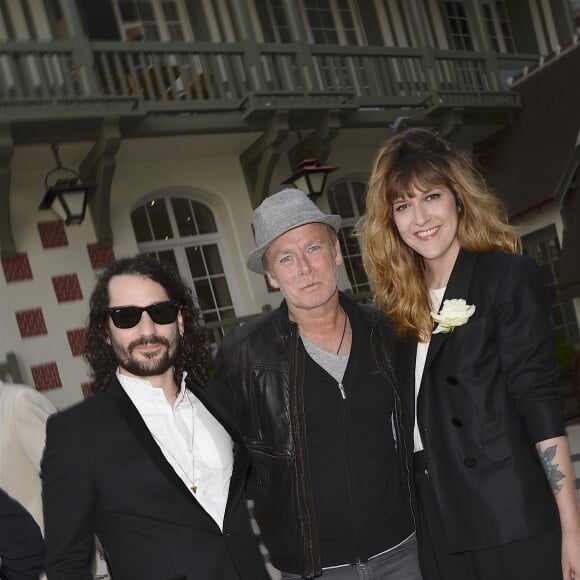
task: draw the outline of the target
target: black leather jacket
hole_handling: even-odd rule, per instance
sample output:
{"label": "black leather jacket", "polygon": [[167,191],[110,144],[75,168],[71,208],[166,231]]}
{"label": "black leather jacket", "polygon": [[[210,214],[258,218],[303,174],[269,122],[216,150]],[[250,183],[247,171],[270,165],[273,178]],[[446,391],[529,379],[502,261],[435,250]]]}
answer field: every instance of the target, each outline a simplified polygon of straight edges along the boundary
{"label": "black leather jacket", "polygon": [[[303,403],[303,383],[304,361],[296,325],[288,319],[287,307],[284,301],[279,308],[247,324],[238,331],[224,338],[217,357],[215,373],[208,385],[213,395],[221,400],[238,419],[248,447],[252,462],[248,484],[249,496],[255,501],[254,514],[273,564],[281,570],[312,578],[322,573],[310,480]],[[393,332],[389,322],[375,307],[357,304],[341,293],[340,301],[347,312],[357,307],[371,328],[369,347],[387,383],[392,386],[395,398],[397,438],[402,474],[411,498],[410,452],[403,433],[401,400],[396,385],[391,360]]]}

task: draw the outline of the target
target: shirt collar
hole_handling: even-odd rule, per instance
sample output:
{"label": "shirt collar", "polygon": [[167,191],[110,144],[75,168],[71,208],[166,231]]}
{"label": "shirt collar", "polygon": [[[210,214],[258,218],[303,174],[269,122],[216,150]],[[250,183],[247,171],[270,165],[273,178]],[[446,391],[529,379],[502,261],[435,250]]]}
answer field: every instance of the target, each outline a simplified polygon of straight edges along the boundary
{"label": "shirt collar", "polygon": [[[132,401],[144,404],[158,404],[163,403],[167,404],[163,390],[152,385],[150,381],[136,377],[132,377],[119,372],[119,368],[116,369],[116,377],[121,385]],[[175,409],[183,403],[186,396],[186,391],[185,380],[188,372],[184,371],[182,377],[179,393],[173,407]]]}

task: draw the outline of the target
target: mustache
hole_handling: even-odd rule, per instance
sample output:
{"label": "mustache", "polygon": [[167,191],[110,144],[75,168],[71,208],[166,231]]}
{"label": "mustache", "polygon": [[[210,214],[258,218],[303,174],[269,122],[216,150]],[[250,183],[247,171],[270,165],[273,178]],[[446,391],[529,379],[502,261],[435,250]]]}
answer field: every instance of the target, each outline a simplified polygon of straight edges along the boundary
{"label": "mustache", "polygon": [[132,342],[127,346],[129,351],[141,346],[156,345],[164,346],[168,348],[171,346],[169,342],[166,338],[159,336],[156,335],[145,338],[141,338],[136,340]]}

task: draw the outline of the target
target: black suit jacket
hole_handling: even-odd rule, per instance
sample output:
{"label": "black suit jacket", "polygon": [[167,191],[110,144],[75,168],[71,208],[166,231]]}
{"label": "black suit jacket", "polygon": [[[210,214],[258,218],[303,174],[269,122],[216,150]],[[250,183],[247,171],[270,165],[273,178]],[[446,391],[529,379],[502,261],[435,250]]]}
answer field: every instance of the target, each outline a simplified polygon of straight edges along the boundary
{"label": "black suit jacket", "polygon": [[189,381],[187,386],[228,431],[234,442],[234,466],[222,532],[217,524],[192,495],[164,457],[141,417],[118,381],[114,379],[107,390],[49,419],[47,426],[47,441],[42,463],[43,497],[47,559],[46,569],[49,580],[83,580],[92,578],[90,567],[95,532],[102,543],[113,580],[262,580],[268,577],[251,528],[245,501],[244,489],[248,458],[241,436],[216,403],[209,400],[201,388]]}
{"label": "black suit jacket", "polygon": [[44,556],[44,543],[40,529],[34,519],[22,505],[8,495],[4,490],[0,489],[0,580],[20,580],[37,578],[43,568]]}
{"label": "black suit jacket", "polygon": [[[534,445],[540,441],[564,434],[561,395],[556,380],[559,373],[554,364],[553,332],[548,314],[549,301],[541,271],[532,259],[521,256],[460,251],[443,299],[461,298],[476,306],[476,311],[466,324],[455,328],[451,334],[433,334],[429,347],[417,405],[418,422],[432,480],[453,551],[462,551],[502,544],[559,526],[556,504]],[[413,409],[416,340],[406,340],[398,344],[396,361],[398,378],[407,403],[404,408]],[[413,425],[413,417],[409,416],[407,424]]]}

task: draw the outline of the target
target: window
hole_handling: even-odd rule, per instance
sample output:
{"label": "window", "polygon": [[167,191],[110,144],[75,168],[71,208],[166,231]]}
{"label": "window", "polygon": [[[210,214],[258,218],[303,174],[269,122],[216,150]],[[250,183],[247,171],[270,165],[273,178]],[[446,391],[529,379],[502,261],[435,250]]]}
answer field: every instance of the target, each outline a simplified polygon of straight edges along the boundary
{"label": "window", "polygon": [[536,260],[544,272],[548,285],[551,308],[551,319],[557,336],[566,340],[573,344],[580,342],[579,329],[574,307],[571,301],[560,300],[557,291],[559,279],[561,251],[555,226],[551,225],[526,236],[522,238],[525,252]]}
{"label": "window", "polygon": [[[358,19],[357,4],[347,0],[310,0],[304,3],[304,13],[310,40],[312,44],[330,45],[357,46],[362,44],[362,31],[361,26],[357,25]],[[317,55],[315,61],[321,90],[353,89],[353,80],[361,76],[364,78],[364,70],[356,70],[361,68],[361,64],[357,64],[351,57],[331,55]]]}
{"label": "window", "polygon": [[467,17],[465,7],[462,1],[444,1],[444,11],[446,15],[448,25],[451,39],[451,45],[453,49],[471,51],[479,49],[474,44],[474,38],[470,28],[470,24]]}
{"label": "window", "polygon": [[290,43],[290,36],[286,17],[283,6],[283,0],[255,0],[256,13],[258,17],[263,36],[265,42],[270,43],[280,42],[285,43]]}
{"label": "window", "polygon": [[353,15],[350,4],[347,0],[312,0],[304,3],[304,6],[314,44],[332,44],[359,45],[359,40],[357,30],[354,23]]}
{"label": "window", "polygon": [[494,50],[500,53],[516,53],[511,27],[505,6],[505,0],[483,0],[482,8],[489,36]]}
{"label": "window", "polygon": [[329,206],[332,213],[340,215],[342,219],[342,224],[339,234],[339,241],[347,274],[353,293],[356,294],[371,291],[370,285],[363,266],[360,245],[358,239],[352,235],[357,222],[364,213],[364,203],[366,192],[366,183],[357,179],[335,183],[328,191]]}
{"label": "window", "polygon": [[181,0],[115,0],[114,5],[115,11],[123,39],[134,41],[175,41],[179,42],[192,39],[192,35],[187,14]]}
{"label": "window", "polygon": [[409,9],[409,3],[402,0],[382,0],[377,6],[377,15],[382,33],[384,42],[386,46],[410,47],[417,44],[410,24],[412,17],[411,12],[408,13]]}
{"label": "window", "polygon": [[184,197],[164,197],[150,200],[136,208],[131,214],[131,218],[140,253],[155,257],[177,269],[186,283],[192,288],[206,322],[222,320],[236,316],[230,288],[227,280],[220,247],[220,239],[217,224],[212,211],[206,204]]}

